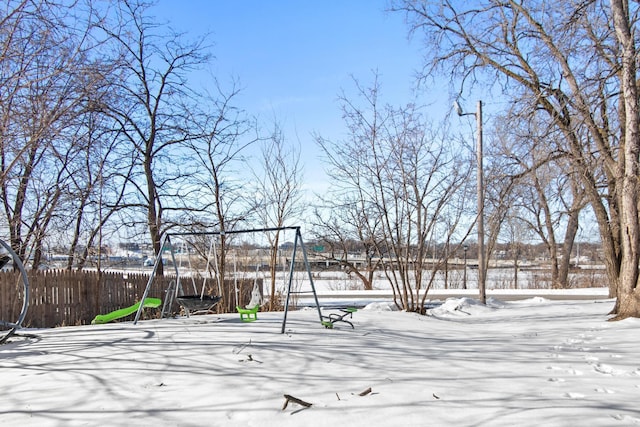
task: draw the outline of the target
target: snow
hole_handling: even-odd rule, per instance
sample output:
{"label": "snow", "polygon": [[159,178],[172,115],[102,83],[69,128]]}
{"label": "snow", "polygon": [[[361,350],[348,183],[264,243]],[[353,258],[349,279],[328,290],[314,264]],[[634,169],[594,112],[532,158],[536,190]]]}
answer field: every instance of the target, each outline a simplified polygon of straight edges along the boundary
{"label": "snow", "polygon": [[[3,397],[0,403],[0,425],[43,426],[161,425],[166,426],[478,426],[623,426],[640,425],[640,410],[636,404],[640,393],[640,345],[637,338],[640,319],[606,322],[613,300],[570,301],[550,300],[538,297],[506,303],[491,298],[485,307],[471,298],[451,298],[425,316],[394,310],[391,304],[379,301],[353,313],[354,330],[344,322],[331,329],[320,327],[316,308],[289,312],[285,334],[280,333],[283,312],[259,313],[257,322],[241,323],[238,315],[210,315],[181,318],[37,330],[25,330],[0,348],[0,371]],[[285,393],[313,404],[308,409],[291,401],[284,410]],[[372,392],[359,396],[370,387]]]}

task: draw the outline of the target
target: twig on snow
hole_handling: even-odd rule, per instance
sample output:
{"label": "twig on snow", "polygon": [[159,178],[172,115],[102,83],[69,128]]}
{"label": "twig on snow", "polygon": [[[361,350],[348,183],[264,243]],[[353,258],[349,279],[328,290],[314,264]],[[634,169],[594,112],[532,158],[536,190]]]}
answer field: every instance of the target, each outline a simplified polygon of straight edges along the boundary
{"label": "twig on snow", "polygon": [[284,394],[285,399],[286,399],[284,404],[282,410],[285,410],[290,402],[292,402],[308,408],[312,406],[312,404],[308,402],[304,401],[300,399],[287,394]]}

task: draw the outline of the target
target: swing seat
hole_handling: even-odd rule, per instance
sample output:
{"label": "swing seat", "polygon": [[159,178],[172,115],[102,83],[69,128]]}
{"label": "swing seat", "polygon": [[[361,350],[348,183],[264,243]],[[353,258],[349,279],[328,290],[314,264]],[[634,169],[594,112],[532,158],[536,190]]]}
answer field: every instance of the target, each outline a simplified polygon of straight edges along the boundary
{"label": "swing seat", "polygon": [[236,305],[236,309],[240,316],[241,321],[246,322],[252,322],[257,320],[257,313],[259,309],[260,305],[256,305],[252,308],[244,308]]}
{"label": "swing seat", "polygon": [[175,297],[180,306],[190,311],[194,311],[209,310],[219,302],[222,298],[219,296],[211,296],[205,295],[201,297],[200,295],[186,295],[177,297]]}
{"label": "swing seat", "polygon": [[323,318],[321,322],[323,326],[328,329],[333,329],[335,323],[342,322],[346,323],[352,327],[352,329],[355,329],[353,324],[351,321],[344,319],[347,317],[352,318],[357,309],[352,307],[340,309],[341,314],[335,313],[330,313],[329,316],[322,316]]}

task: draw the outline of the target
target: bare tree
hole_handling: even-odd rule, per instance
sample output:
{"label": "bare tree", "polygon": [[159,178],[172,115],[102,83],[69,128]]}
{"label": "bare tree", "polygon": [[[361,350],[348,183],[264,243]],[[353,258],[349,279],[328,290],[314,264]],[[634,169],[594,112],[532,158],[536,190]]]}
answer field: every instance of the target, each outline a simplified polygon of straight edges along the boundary
{"label": "bare tree", "polygon": [[637,9],[632,16],[629,2],[624,0],[610,0],[616,37],[619,44],[619,51],[621,68],[619,72],[622,97],[620,106],[622,127],[619,165],[621,169],[618,178],[621,188],[619,194],[621,230],[621,261],[619,278],[617,282],[617,319],[633,316],[640,317],[640,289],[638,285],[640,250],[640,225],[638,207],[638,177],[640,173],[639,157],[640,153],[640,112],[638,96],[636,61],[637,57],[636,40],[634,36],[637,27],[636,16]]}
{"label": "bare tree", "polygon": [[465,188],[471,164],[449,151],[446,136],[428,127],[418,109],[413,105],[397,109],[379,104],[379,86],[376,79],[371,88],[364,88],[356,82],[357,92],[364,106],[358,105],[355,100],[342,96],[343,114],[349,133],[349,140],[332,142],[322,139],[318,140],[330,163],[334,192],[338,200],[346,193],[357,194],[356,203],[341,207],[356,206],[355,214],[367,229],[366,236],[381,236],[383,240],[376,240],[377,257],[384,260],[384,271],[394,291],[394,302],[404,310],[423,311],[427,292],[435,279],[435,272],[443,266],[444,255],[456,251],[443,251],[437,260],[428,260],[429,244],[437,240],[448,243],[459,228],[463,212]]}
{"label": "bare tree", "polygon": [[530,234],[530,230],[520,219],[515,209],[511,209],[505,221],[506,226],[504,231],[506,235],[508,243],[509,253],[513,262],[513,288],[518,290],[519,284],[520,260],[521,260],[522,250],[525,246],[525,242]]}
{"label": "bare tree", "polygon": [[148,4],[135,0],[117,2],[111,16],[115,16],[115,22],[107,20],[101,27],[114,45],[114,49],[123,55],[122,72],[112,84],[120,96],[118,102],[106,106],[111,117],[118,121],[123,141],[128,144],[135,157],[126,161],[133,161],[137,172],[126,178],[132,191],[127,202],[130,208],[138,208],[143,215],[155,253],[160,254],[161,236],[184,209],[189,187],[187,183],[192,171],[183,166],[185,157],[181,150],[185,143],[196,137],[191,133],[190,110],[198,104],[192,101],[195,95],[186,83],[189,72],[205,64],[209,59],[203,39],[187,43],[180,34],[162,33],[147,14]]}
{"label": "bare tree", "polygon": [[[348,274],[353,274],[358,277],[364,290],[374,290],[373,285],[375,274],[383,265],[383,259],[379,254],[379,248],[384,246],[385,239],[381,231],[381,224],[366,208],[367,203],[357,197],[363,194],[358,191],[335,194],[329,199],[322,199],[322,206],[314,210],[314,221],[313,226],[316,239],[328,246],[327,255],[327,261],[337,262]],[[355,260],[353,254],[359,255]]]}
{"label": "bare tree", "polygon": [[234,84],[230,91],[225,92],[218,85],[216,94],[207,96],[206,109],[196,109],[191,122],[197,136],[186,142],[187,152],[194,167],[190,179],[193,189],[191,196],[191,209],[185,212],[187,216],[184,222],[191,229],[215,229],[220,232],[216,263],[216,270],[220,277],[225,277],[226,260],[229,236],[223,232],[238,229],[238,224],[247,223],[253,203],[247,201],[246,195],[247,181],[250,177],[246,160],[246,150],[259,140],[253,132],[255,127],[251,119],[241,110],[234,106],[233,102],[239,92],[239,88]]}
{"label": "bare tree", "polygon": [[507,204],[514,209],[508,216],[517,218],[539,237],[547,248],[551,265],[551,284],[557,288],[565,288],[569,286],[568,276],[570,263],[570,258],[579,224],[579,216],[586,204],[585,195],[578,177],[572,172],[573,167],[562,150],[561,134],[546,122],[537,123],[534,115],[527,111],[505,116],[497,127],[500,136],[494,145],[495,156],[504,157],[506,164],[502,166],[502,174],[513,178],[513,193]]}
{"label": "bare tree", "polygon": [[68,235],[68,250],[67,269],[76,268],[80,270],[84,268],[88,260],[92,247],[97,249],[98,272],[100,272],[101,250],[104,235],[106,231],[117,232],[118,228],[115,224],[109,225],[113,216],[123,208],[126,188],[126,179],[121,178],[131,176],[134,162],[122,162],[122,158],[128,157],[122,150],[118,131],[113,129],[114,122],[106,115],[99,111],[89,109],[82,117],[82,132],[79,136],[79,145],[82,149],[72,168],[70,167],[69,201],[68,205],[73,215],[61,217],[61,226],[70,232],[59,234]]}
{"label": "bare tree", "polygon": [[82,112],[82,93],[93,90],[94,81],[87,72],[91,67],[86,51],[91,48],[86,38],[91,26],[91,16],[74,17],[67,6],[45,1],[30,2],[10,2],[0,28],[0,48],[3,53],[0,62],[3,77],[0,81],[0,113],[2,150],[0,162],[2,166],[1,187],[3,206],[12,245],[23,259],[30,258],[34,268],[41,262],[43,242],[54,219],[61,211],[59,205],[66,194],[66,186],[70,178],[69,163],[79,150],[74,141],[76,119]]}
{"label": "bare tree", "polygon": [[[287,225],[286,222],[292,220],[301,212],[302,184],[302,173],[300,163],[300,151],[299,147],[288,145],[280,125],[276,122],[270,136],[263,144],[261,151],[261,171],[255,171],[257,186],[254,214],[259,222],[263,227],[274,228],[281,228]],[[270,249],[270,290],[269,311],[278,308],[278,298],[276,286],[276,277],[281,234],[281,229],[268,234]]]}
{"label": "bare tree", "polygon": [[430,47],[425,68],[425,75],[444,69],[463,85],[486,76],[502,84],[504,96],[513,96],[515,102],[530,102],[536,114],[544,115],[563,135],[563,151],[574,166],[599,225],[611,295],[618,298],[615,310],[621,317],[640,315],[640,301],[636,292],[638,273],[636,184],[638,144],[637,131],[637,103],[635,74],[635,40],[631,35],[636,28],[637,5],[624,1],[596,1],[583,3],[538,1],[525,3],[514,0],[503,1],[489,0],[472,4],[453,2],[406,0],[396,2],[396,9],[406,12],[412,31],[422,34]]}

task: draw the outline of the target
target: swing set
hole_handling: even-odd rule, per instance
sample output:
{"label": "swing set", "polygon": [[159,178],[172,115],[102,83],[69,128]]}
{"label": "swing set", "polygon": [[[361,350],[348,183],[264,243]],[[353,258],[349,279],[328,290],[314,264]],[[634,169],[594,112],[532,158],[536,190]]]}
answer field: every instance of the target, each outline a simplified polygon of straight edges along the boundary
{"label": "swing set", "polygon": [[[250,260],[246,255],[239,256],[239,245],[233,244],[232,237],[240,239],[247,236],[279,232],[294,231],[295,237],[290,257],[285,257],[285,265],[281,268],[286,272],[286,294],[281,332],[285,332],[287,317],[292,297],[298,294],[312,294],[321,325],[324,321],[319,304],[307,254],[302,238],[300,226],[224,231],[198,232],[182,232],[166,233],[163,238],[160,252],[156,257],[152,270],[135,317],[134,324],[139,321],[145,301],[156,276],[159,265],[163,262],[163,253],[169,251],[176,278],[171,281],[167,289],[160,318],[168,317],[174,300],[180,305],[188,316],[193,312],[209,312],[223,300],[225,283],[224,279],[228,272],[233,275],[233,281],[235,300],[235,307],[243,322],[256,321],[262,294],[260,290],[263,281],[258,277],[264,262],[260,256]],[[302,263],[310,285],[310,290],[304,291],[294,287],[295,268],[299,250],[302,255]],[[205,262],[203,274],[191,261],[190,254],[197,251],[197,247],[204,248],[202,242],[208,240],[208,252],[204,256]],[[243,287],[240,280],[244,277],[253,278],[253,288],[251,292],[251,301],[244,306],[240,300],[242,295],[239,288]],[[242,272],[237,268],[241,261],[245,268]],[[193,243],[198,239],[202,240],[200,245]],[[228,265],[229,261],[233,261],[233,266]],[[202,279],[199,289],[197,282]],[[213,287],[208,281],[214,280]],[[220,245],[216,244],[220,238]],[[246,268],[251,269],[251,274]]]}

